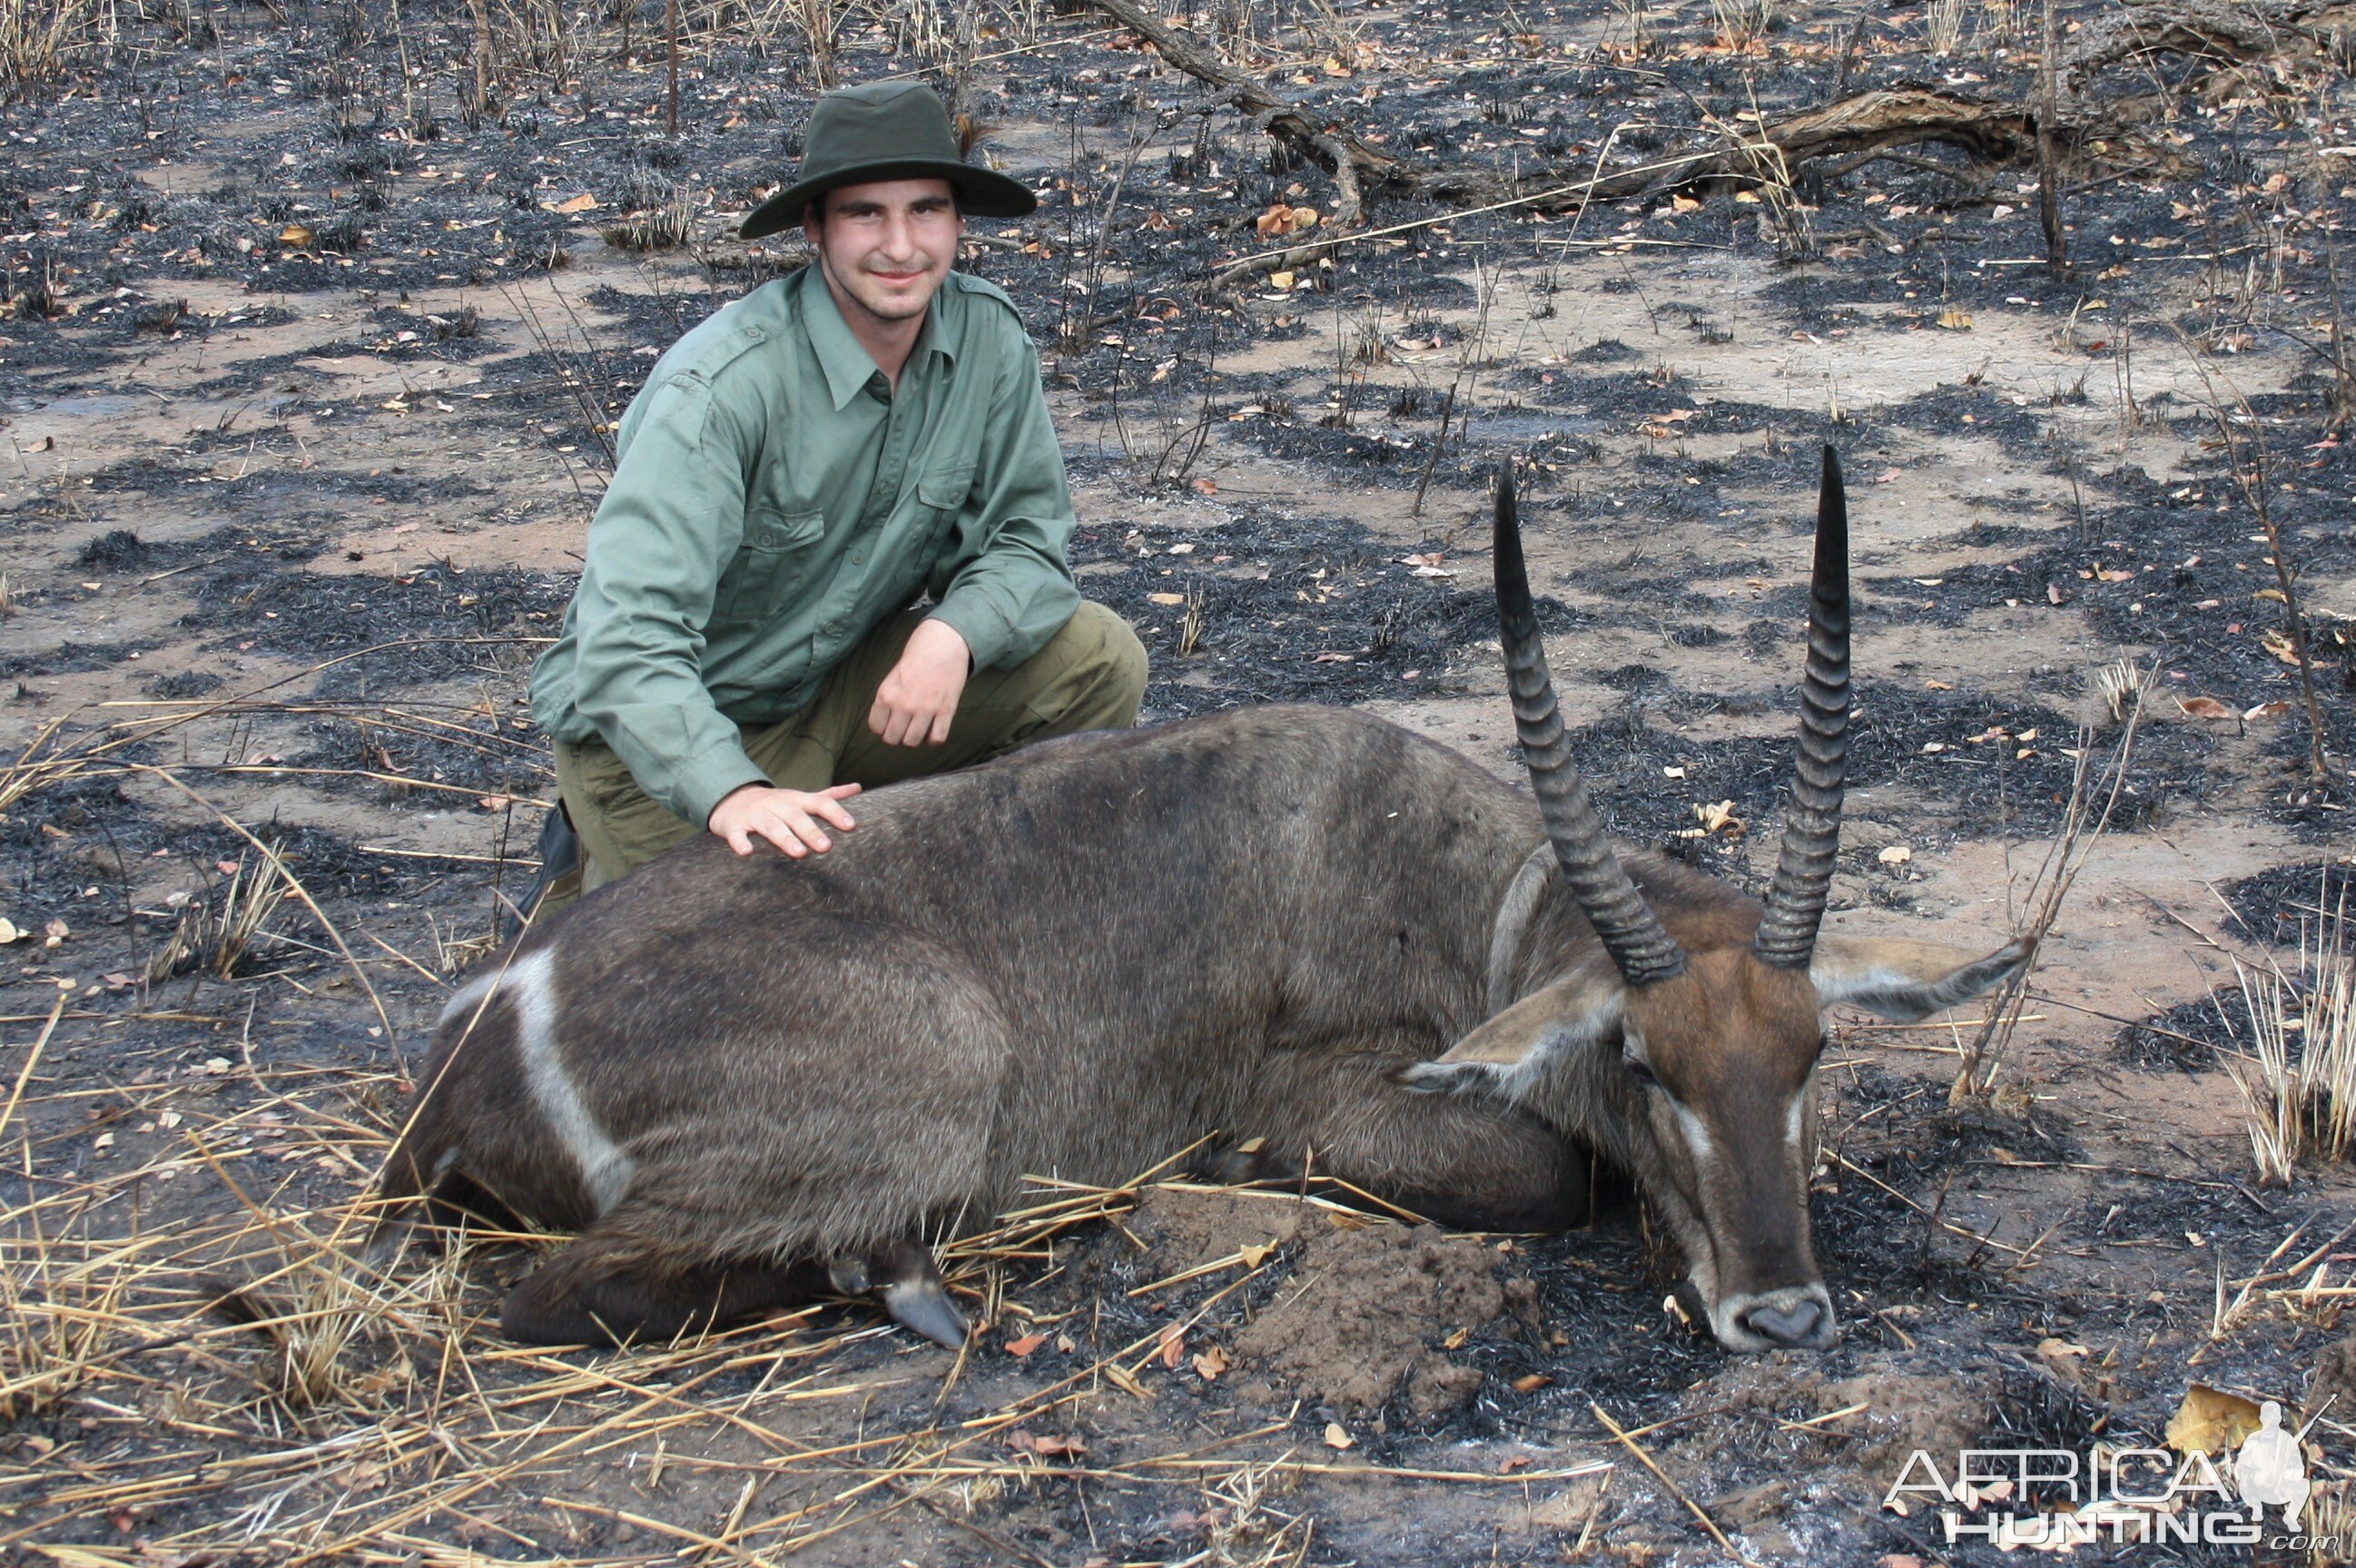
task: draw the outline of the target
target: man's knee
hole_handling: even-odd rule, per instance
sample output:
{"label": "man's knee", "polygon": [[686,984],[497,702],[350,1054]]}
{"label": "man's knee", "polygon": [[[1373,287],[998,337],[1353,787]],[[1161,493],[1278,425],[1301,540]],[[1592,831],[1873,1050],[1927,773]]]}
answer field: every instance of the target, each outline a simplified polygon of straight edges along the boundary
{"label": "man's knee", "polygon": [[1068,680],[1074,693],[1074,717],[1086,717],[1082,728],[1118,728],[1134,725],[1148,679],[1148,656],[1140,638],[1123,618],[1105,606],[1084,600],[1058,638],[1072,644]]}

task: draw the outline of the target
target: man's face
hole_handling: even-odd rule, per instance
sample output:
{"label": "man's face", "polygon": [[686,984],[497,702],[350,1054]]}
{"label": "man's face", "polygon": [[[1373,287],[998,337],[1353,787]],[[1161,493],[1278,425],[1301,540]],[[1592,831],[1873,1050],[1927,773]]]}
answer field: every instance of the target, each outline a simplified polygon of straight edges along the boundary
{"label": "man's face", "polygon": [[806,223],[806,232],[827,278],[857,307],[879,322],[897,322],[921,317],[953,265],[963,228],[948,181],[935,177],[873,182],[840,188],[824,195]]}

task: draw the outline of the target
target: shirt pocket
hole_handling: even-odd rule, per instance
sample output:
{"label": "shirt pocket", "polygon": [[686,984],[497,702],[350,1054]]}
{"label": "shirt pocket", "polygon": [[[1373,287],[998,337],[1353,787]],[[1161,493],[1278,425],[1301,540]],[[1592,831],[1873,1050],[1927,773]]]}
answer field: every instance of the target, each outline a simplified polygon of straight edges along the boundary
{"label": "shirt pocket", "polygon": [[952,525],[960,513],[971,489],[976,463],[968,462],[960,466],[947,466],[921,474],[916,486],[917,498],[926,513],[921,522],[924,549],[919,558],[929,571]]}
{"label": "shirt pocket", "polygon": [[738,623],[758,623],[773,618],[779,610],[778,596],[789,588],[805,553],[824,533],[825,520],[822,511],[787,512],[766,506],[755,508],[748,516],[743,543],[723,575],[715,596],[714,619]]}

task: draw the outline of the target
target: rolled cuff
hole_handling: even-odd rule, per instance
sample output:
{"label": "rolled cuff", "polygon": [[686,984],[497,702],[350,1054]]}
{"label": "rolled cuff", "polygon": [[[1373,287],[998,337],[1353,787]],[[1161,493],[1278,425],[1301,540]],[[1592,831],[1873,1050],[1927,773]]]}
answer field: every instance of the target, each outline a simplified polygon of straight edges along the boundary
{"label": "rolled cuff", "polygon": [[996,668],[1013,642],[1014,628],[1011,618],[978,593],[952,591],[926,618],[939,619],[958,632],[967,644],[975,669]]}
{"label": "rolled cuff", "polygon": [[679,768],[664,804],[701,830],[707,826],[712,811],[730,793],[747,785],[769,785],[767,775],[746,755],[739,744],[712,746]]}

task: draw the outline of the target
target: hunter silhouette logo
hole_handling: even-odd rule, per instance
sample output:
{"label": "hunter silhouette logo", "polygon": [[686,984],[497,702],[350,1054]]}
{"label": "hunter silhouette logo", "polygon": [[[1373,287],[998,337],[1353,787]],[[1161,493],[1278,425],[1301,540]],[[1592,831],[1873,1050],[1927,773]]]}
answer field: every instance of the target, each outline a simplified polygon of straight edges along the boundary
{"label": "hunter silhouette logo", "polygon": [[2308,1477],[2299,1436],[2283,1429],[2281,1404],[2270,1400],[2261,1405],[2261,1428],[2244,1439],[2233,1461],[2234,1482],[2240,1498],[2257,1511],[2269,1505],[2283,1507],[2285,1526],[2295,1530],[2298,1528],[2299,1516],[2313,1488]]}
{"label": "hunter silhouette logo", "polygon": [[[1951,1469],[1924,1449],[1912,1453],[1883,1500],[1883,1509],[1903,1515],[1929,1507],[1949,1544],[1976,1539],[2003,1549],[2060,1550],[2106,1541],[2111,1544],[2254,1546],[2262,1541],[2277,1549],[2340,1551],[2340,1537],[2307,1537],[2300,1523],[2316,1487],[2308,1475],[2304,1440],[2322,1411],[2301,1431],[2287,1430],[2279,1401],[2254,1405],[2243,1397],[2195,1385],[2168,1433],[2169,1447],[2115,1448],[2097,1444],[2085,1452],[2047,1448],[1965,1449],[1955,1455]],[[2265,1519],[2276,1508],[2288,1535],[2268,1536]]]}

